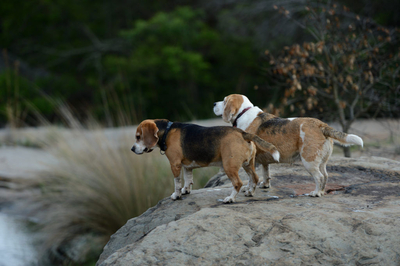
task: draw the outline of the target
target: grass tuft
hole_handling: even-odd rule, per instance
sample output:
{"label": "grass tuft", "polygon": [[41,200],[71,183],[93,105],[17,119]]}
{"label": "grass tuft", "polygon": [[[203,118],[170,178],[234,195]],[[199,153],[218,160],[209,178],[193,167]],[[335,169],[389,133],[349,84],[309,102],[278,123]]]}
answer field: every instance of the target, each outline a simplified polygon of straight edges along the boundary
{"label": "grass tuft", "polygon": [[57,134],[54,130],[52,134],[57,136],[42,144],[43,148],[51,153],[58,160],[54,163],[48,166],[48,171],[44,172],[35,185],[40,190],[26,200],[23,207],[38,223],[38,233],[43,263],[66,265],[81,265],[81,263],[97,259],[102,249],[112,235],[130,219],[139,215],[155,204],[161,199],[171,194],[173,190],[173,179],[167,159],[156,152],[140,156],[133,153],[130,149],[134,140],[134,132],[123,134],[117,139],[105,134],[104,130],[94,129],[88,130],[67,112],[66,117],[69,121],[72,129],[67,133]]}
{"label": "grass tuft", "polygon": [[[45,121],[46,128],[40,130],[39,137],[30,137],[29,140],[53,155],[55,160],[49,163],[46,171],[33,182],[35,193],[30,194],[20,205],[21,210],[32,218],[37,236],[40,255],[40,265],[90,265],[97,260],[103,248],[111,236],[130,219],[139,215],[173,192],[173,177],[168,160],[157,151],[142,155],[136,155],[131,150],[135,137],[134,127],[121,127],[117,132],[109,132],[115,129],[103,129],[91,116],[88,123],[84,124],[77,119],[66,105],[60,103],[59,112],[67,128],[56,127]],[[215,167],[194,170],[194,188],[202,188],[207,183],[208,179],[217,173],[219,169]]]}

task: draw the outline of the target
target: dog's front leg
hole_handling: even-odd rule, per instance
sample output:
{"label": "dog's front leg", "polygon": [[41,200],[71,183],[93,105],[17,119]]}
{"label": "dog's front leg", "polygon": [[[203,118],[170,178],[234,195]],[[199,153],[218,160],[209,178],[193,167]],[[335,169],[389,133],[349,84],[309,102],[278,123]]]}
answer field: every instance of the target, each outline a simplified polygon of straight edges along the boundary
{"label": "dog's front leg", "polygon": [[181,193],[181,189],[182,187],[180,173],[182,167],[180,163],[178,164],[171,164],[171,168],[174,176],[175,192],[171,195],[171,199],[173,200],[180,199],[182,194]]}
{"label": "dog's front leg", "polygon": [[188,169],[184,167],[183,169],[184,181],[184,186],[181,191],[183,195],[186,194],[190,194],[192,188],[193,182],[193,176],[192,169]]}
{"label": "dog's front leg", "polygon": [[181,189],[182,185],[181,184],[181,180],[180,176],[176,177],[174,179],[175,188],[175,192],[171,195],[171,199],[174,200],[180,199],[182,194],[181,193]]}

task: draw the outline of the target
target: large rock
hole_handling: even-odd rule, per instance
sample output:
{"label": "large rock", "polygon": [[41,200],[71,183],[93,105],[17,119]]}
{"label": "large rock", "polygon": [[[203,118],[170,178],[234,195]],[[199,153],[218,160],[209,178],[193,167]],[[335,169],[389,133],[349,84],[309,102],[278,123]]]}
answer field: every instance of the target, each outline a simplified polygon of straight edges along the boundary
{"label": "large rock", "polygon": [[[257,189],[255,197],[248,198],[241,194],[237,197],[237,203],[226,205],[220,201],[231,192],[231,184],[224,174],[217,175],[208,183],[210,187],[194,191],[181,200],[175,201],[166,198],[140,216],[132,219],[112,236],[96,264],[101,266],[118,265],[333,265],[400,265],[400,163],[382,158],[373,157],[356,159],[332,158],[327,169],[330,176],[327,190],[328,194],[320,198],[313,198],[301,195],[313,190],[315,186],[312,179],[300,164],[282,164],[272,166],[273,181],[271,189]],[[246,176],[242,174],[242,179],[247,180]]]}

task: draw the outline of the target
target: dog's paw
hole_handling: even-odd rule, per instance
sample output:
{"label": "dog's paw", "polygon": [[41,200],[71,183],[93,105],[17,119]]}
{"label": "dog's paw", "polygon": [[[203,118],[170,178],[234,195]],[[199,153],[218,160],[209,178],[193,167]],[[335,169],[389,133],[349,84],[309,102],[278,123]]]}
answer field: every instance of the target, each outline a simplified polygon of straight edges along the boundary
{"label": "dog's paw", "polygon": [[309,196],[312,197],[321,197],[326,193],[323,191],[313,191],[309,193]]}
{"label": "dog's paw", "polygon": [[227,197],[223,200],[223,203],[231,203],[235,202],[235,199],[232,197],[229,196]]}
{"label": "dog's paw", "polygon": [[190,188],[187,188],[185,187],[181,189],[181,191],[182,195],[189,194],[191,193]]}
{"label": "dog's paw", "polygon": [[251,189],[247,190],[244,194],[245,196],[250,197],[254,196],[255,192],[253,189]]}
{"label": "dog's paw", "polygon": [[172,200],[176,200],[181,198],[181,194],[180,196],[179,194],[175,192],[171,195],[171,198]]}
{"label": "dog's paw", "polygon": [[249,186],[248,185],[246,186],[242,186],[240,190],[241,192],[245,193],[249,190]]}
{"label": "dog's paw", "polygon": [[260,188],[270,188],[271,187],[270,182],[260,182],[259,187]]}

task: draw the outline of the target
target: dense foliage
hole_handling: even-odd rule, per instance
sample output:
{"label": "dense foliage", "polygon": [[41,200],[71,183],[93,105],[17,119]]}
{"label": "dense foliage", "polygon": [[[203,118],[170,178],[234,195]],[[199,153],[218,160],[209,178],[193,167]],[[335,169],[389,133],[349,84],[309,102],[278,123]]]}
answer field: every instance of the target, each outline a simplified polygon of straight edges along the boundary
{"label": "dense foliage", "polygon": [[[348,13],[348,7],[340,7],[336,4],[305,6],[306,14],[296,21],[303,29],[311,34],[313,41],[284,47],[282,51],[276,54],[272,54],[266,51],[266,55],[269,61],[266,70],[267,75],[275,86],[275,91],[281,100],[280,107],[274,110],[289,111],[295,115],[319,117],[319,118],[338,121],[342,127],[342,131],[347,133],[355,120],[362,117],[375,117],[379,116],[398,117],[400,112],[400,69],[399,30],[390,30],[378,25],[369,19]],[[282,7],[276,7],[279,12],[292,19],[291,12]],[[350,148],[344,148],[345,156],[350,157]]]}
{"label": "dense foliage", "polygon": [[[307,13],[298,23],[314,37],[313,41],[284,47],[281,52],[274,54],[267,52],[268,63],[267,74],[274,82],[281,99],[281,108],[287,108],[297,114],[303,115],[307,114],[331,120],[337,119],[346,133],[355,119],[362,117],[375,117],[379,115],[389,117],[397,117],[400,112],[400,66],[399,33],[398,29],[390,30],[376,24],[369,19],[348,13],[348,8],[332,5],[306,6]],[[289,18],[290,11],[280,8]]]}
{"label": "dense foliage", "polygon": [[[279,93],[271,89],[271,79],[266,79],[261,70],[262,54],[265,49],[275,52],[283,46],[313,40],[309,33],[299,30],[299,25],[283,19],[274,11],[274,4],[283,5],[294,14],[295,19],[303,18],[305,3],[323,3],[327,1],[292,0],[280,3],[272,0],[235,0],[224,2],[212,0],[201,1],[195,0],[147,1],[127,0],[122,2],[106,0],[99,1],[31,0],[0,1],[0,47],[2,51],[0,58],[0,126],[8,122],[17,126],[36,124],[31,118],[36,111],[52,121],[56,120],[54,104],[48,99],[63,99],[84,117],[89,114],[111,126],[119,114],[125,114],[131,124],[148,117],[163,117],[175,120],[212,117],[211,108],[213,102],[230,93],[242,93],[248,95],[254,103],[262,107],[281,101]],[[364,0],[348,3],[353,10],[363,15],[371,17],[378,23],[392,27],[398,25],[400,21],[398,10],[400,3],[385,0],[379,1]]]}
{"label": "dense foliage", "polygon": [[203,19],[203,13],[187,7],[178,8],[170,13],[160,12],[147,21],[142,20],[136,21],[132,28],[121,32],[121,37],[133,48],[127,55],[109,55],[105,57],[103,62],[107,78],[105,82],[109,88],[113,88],[128,101],[130,106],[133,106],[135,116],[140,118],[149,117],[173,117],[183,120],[191,118],[203,118],[211,115],[213,102],[221,95],[230,93],[240,82],[250,84],[255,81],[254,73],[256,59],[249,42],[245,40],[223,35],[206,24]]}
{"label": "dense foliage", "polygon": [[[151,9],[140,14],[140,5],[134,7],[129,11],[124,9],[123,5],[115,6],[109,0],[101,4],[88,1],[76,2],[60,1],[16,1],[8,3],[2,3],[1,18],[4,71],[0,73],[1,98],[0,105],[0,123],[4,124],[7,119],[17,125],[21,125],[28,120],[33,108],[52,120],[54,111],[51,103],[46,100],[46,96],[64,100],[83,114],[87,112],[111,126],[117,114],[124,113],[132,123],[145,118],[154,117],[185,120],[212,116],[212,103],[227,93],[253,86],[257,79],[257,55],[249,39],[226,34],[210,26],[203,11],[187,7],[177,7],[171,10],[154,12],[160,5],[154,3],[145,5]],[[23,20],[18,19],[12,11],[18,9]],[[22,63],[15,59],[16,55],[27,62]]]}

